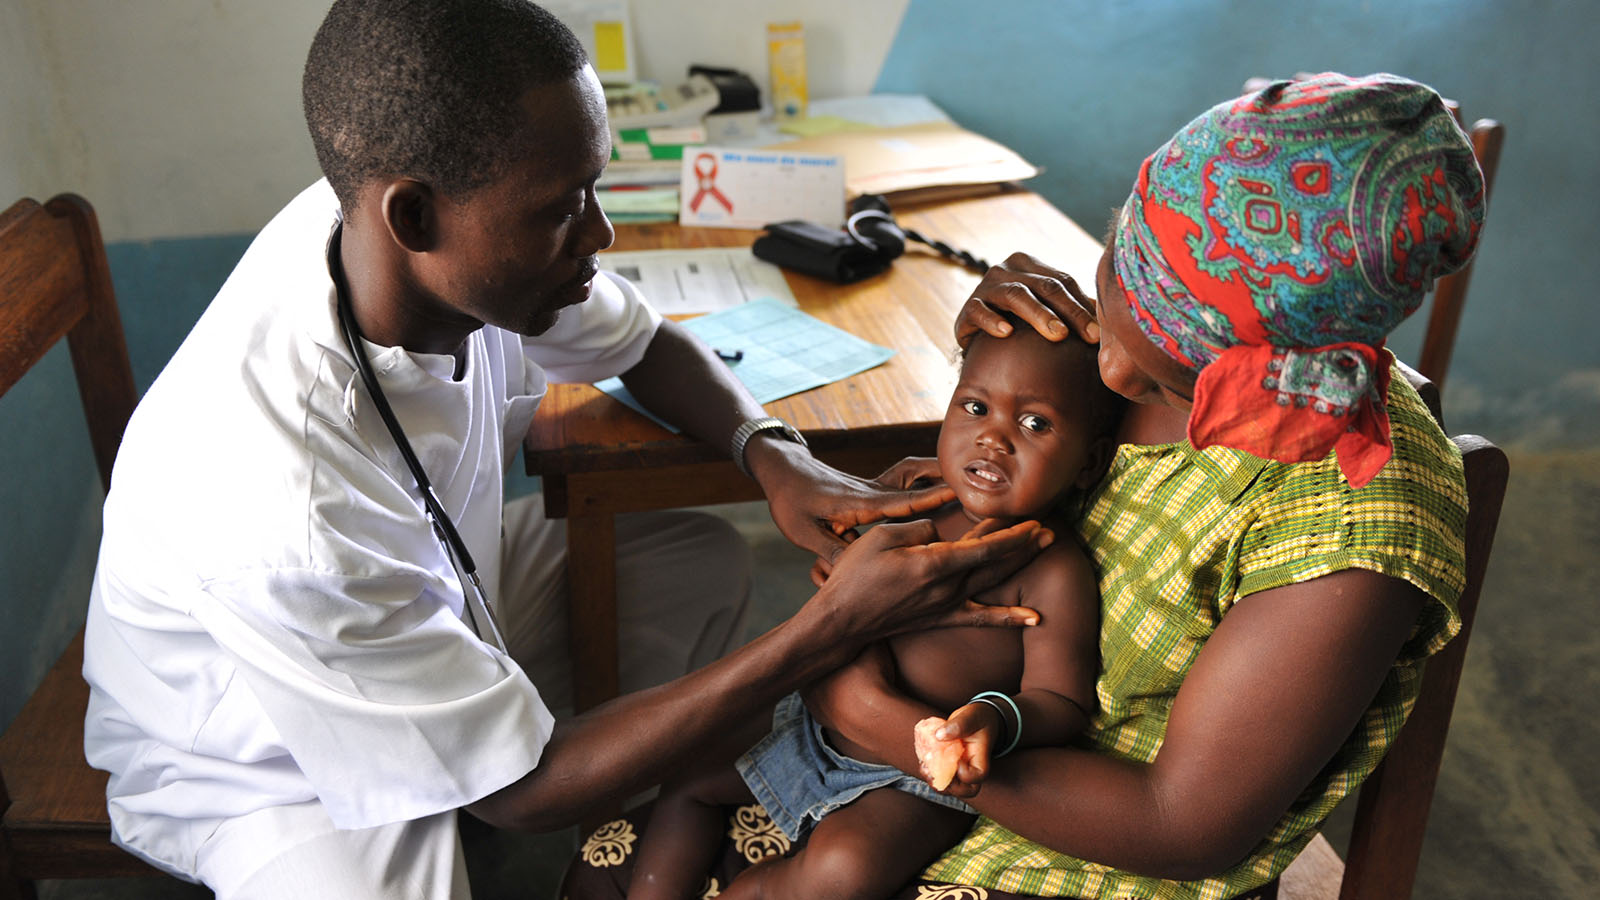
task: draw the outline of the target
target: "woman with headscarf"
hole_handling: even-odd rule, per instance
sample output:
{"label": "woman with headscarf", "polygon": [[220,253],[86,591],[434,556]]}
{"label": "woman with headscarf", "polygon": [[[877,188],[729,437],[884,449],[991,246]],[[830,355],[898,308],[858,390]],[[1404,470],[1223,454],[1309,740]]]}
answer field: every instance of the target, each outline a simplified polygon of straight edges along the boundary
{"label": "woman with headscarf", "polygon": [[[1483,220],[1483,182],[1466,138],[1431,88],[1387,74],[1355,79],[1332,74],[1275,85],[1207,110],[1143,163],[1099,265],[1093,300],[1067,275],[1021,254],[989,272],[960,315],[957,339],[1011,332],[1002,310],[1057,339],[1069,328],[1098,343],[1105,384],[1133,401],[1110,472],[1090,497],[1078,532],[1099,567],[1102,602],[1100,709],[1075,746],[1021,751],[994,765],[981,784],[951,787],[984,815],[968,838],[930,867],[903,897],[1051,896],[1177,900],[1266,896],[1324,818],[1370,774],[1395,738],[1420,690],[1423,662],[1459,632],[1466,498],[1460,456],[1384,347],[1386,335],[1418,306],[1435,278],[1467,263]],[[890,673],[858,663],[813,689],[807,703],[825,723],[909,773],[918,769],[909,736],[926,710],[893,691]],[[935,887],[950,883],[983,887],[984,894]]]}

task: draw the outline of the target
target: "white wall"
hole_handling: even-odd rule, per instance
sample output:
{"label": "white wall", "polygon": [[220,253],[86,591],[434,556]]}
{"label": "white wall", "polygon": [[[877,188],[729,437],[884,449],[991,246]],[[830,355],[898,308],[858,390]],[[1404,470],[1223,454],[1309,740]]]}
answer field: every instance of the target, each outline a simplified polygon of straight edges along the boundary
{"label": "white wall", "polygon": [[630,0],[641,76],[669,83],[682,80],[693,63],[725,66],[745,70],[758,84],[766,101],[770,82],[766,49],[766,24],[773,22],[801,21],[805,27],[809,94],[819,99],[869,93],[877,78],[910,0],[641,0]]}
{"label": "white wall", "polygon": [[58,191],[62,182],[54,150],[57,94],[52,90],[46,67],[46,54],[42,51],[40,30],[29,9],[17,3],[0,3],[0,209],[22,196],[31,196],[42,202]]}
{"label": "white wall", "polygon": [[[74,190],[95,203],[107,241],[256,231],[288,198],[319,174],[300,111],[299,81],[306,50],[328,4],[323,0],[15,0],[0,7],[0,122],[0,197]],[[824,97],[867,92],[875,80],[909,0],[632,0],[640,75],[668,82],[682,80],[691,61],[744,67],[766,87],[765,24],[798,19],[806,24],[811,95]]]}
{"label": "white wall", "polygon": [[107,241],[257,230],[293,190],[316,177],[315,162],[300,114],[298,84],[305,51],[325,8],[322,0],[161,0],[22,0],[34,13],[52,61],[53,88],[64,111],[56,140],[62,185],[83,194],[96,206]]}

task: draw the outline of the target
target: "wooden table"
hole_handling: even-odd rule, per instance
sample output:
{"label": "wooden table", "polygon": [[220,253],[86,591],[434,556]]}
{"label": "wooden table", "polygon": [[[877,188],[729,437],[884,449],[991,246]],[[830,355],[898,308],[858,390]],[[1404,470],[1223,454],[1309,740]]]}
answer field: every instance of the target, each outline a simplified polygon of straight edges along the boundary
{"label": "wooden table", "polygon": [[[528,474],[542,476],[547,516],[568,519],[571,640],[576,708],[581,711],[614,697],[618,691],[614,517],[616,513],[762,499],[756,483],[738,473],[725,449],[673,434],[588,385],[551,385],[531,426],[524,448]],[[978,281],[977,275],[916,244],[885,273],[857,284],[843,286],[790,272],[788,282],[803,311],[862,338],[898,351],[887,363],[850,378],[769,403],[765,409],[801,429],[817,456],[842,470],[871,476],[907,455],[933,455],[939,426],[956,380],[953,327],[955,315]],[[1005,192],[895,210],[900,223],[995,263],[1021,249],[1090,281],[1101,249],[1094,238],[1036,194],[1014,188]],[[615,250],[629,250],[750,245],[759,232],[664,225],[618,226]]]}

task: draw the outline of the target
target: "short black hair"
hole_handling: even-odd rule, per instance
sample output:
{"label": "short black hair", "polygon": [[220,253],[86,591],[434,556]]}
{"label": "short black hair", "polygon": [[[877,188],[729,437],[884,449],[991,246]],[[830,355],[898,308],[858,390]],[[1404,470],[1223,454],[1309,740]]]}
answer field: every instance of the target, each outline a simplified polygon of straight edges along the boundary
{"label": "short black hair", "polygon": [[346,211],[352,209],[359,188],[380,177],[414,177],[446,192],[466,191],[490,181],[523,139],[518,103],[529,89],[573,77],[588,61],[574,34],[549,12],[525,0],[335,0],[313,40],[302,78],[303,109],[320,166]]}
{"label": "short black hair", "polygon": [[[1111,436],[1120,423],[1127,406],[1127,400],[1106,386],[1101,377],[1098,364],[1098,347],[1069,332],[1068,336],[1053,344],[1054,350],[1068,360],[1072,374],[1077,380],[1077,386],[1084,392],[1088,413],[1088,424],[1092,437]],[[1000,310],[1002,317],[1011,324],[1014,334],[1023,329],[1032,330],[1032,326],[1010,311]],[[971,348],[971,343],[961,352],[961,364],[965,366],[966,354]],[[985,336],[986,332],[979,332],[978,337]]]}

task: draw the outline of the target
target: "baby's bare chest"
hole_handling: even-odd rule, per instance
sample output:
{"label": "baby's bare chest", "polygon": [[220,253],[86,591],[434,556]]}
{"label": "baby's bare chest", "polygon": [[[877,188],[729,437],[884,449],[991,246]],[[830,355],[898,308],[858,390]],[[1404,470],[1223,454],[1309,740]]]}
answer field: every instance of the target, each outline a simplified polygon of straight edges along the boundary
{"label": "baby's bare chest", "polygon": [[1022,633],[1020,629],[1000,628],[950,628],[902,635],[889,641],[903,688],[907,693],[932,705],[944,716],[965,703],[975,694],[989,689],[1012,694],[1019,690],[1023,664]]}

